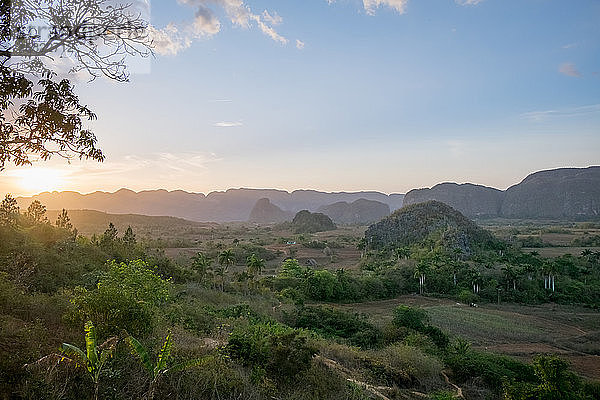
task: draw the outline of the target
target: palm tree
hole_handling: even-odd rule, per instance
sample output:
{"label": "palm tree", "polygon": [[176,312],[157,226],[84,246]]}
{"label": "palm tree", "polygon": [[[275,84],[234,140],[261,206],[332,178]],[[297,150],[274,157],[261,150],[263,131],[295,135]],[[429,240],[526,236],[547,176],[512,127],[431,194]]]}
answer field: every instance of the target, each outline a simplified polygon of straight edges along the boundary
{"label": "palm tree", "polygon": [[481,278],[481,274],[478,269],[473,268],[473,269],[469,271],[470,278],[472,283],[473,292],[474,294],[478,294],[480,290]]}
{"label": "palm tree", "polygon": [[253,275],[255,274],[260,276],[262,272],[262,270],[265,266],[265,260],[260,258],[253,253],[252,255],[247,258],[247,260],[246,264],[248,268],[248,272]]}
{"label": "palm tree", "polygon": [[112,355],[118,341],[118,337],[112,337],[106,340],[101,346],[97,347],[96,330],[92,322],[88,321],[85,325],[85,334],[86,352],[71,344],[63,343],[60,348],[62,360],[74,363],[76,367],[82,367],[86,369],[94,385],[94,395],[93,399],[98,400],[98,394],[100,374],[104,366]]}
{"label": "palm tree", "polygon": [[430,268],[429,263],[426,262],[422,260],[416,265],[414,276],[419,279],[419,292],[421,295],[424,293],[425,285],[426,275]]}
{"label": "palm tree", "polygon": [[172,345],[173,346],[171,334],[169,331],[162,345],[155,363],[152,363],[149,352],[138,340],[131,336],[129,336],[125,339],[133,355],[137,356],[145,370],[149,373],[151,380],[147,396],[148,400],[153,400],[157,384],[160,378],[168,373],[181,371],[201,365],[210,358],[208,357],[191,360],[187,362],[168,367],[168,363],[171,356]]}
{"label": "palm tree", "polygon": [[543,266],[544,282],[544,288],[553,292],[555,292],[555,281],[556,275],[558,271],[558,263],[551,261],[546,261]]}
{"label": "palm tree", "polygon": [[510,283],[512,283],[513,290],[516,290],[516,283],[517,273],[515,269],[512,265],[508,264],[504,266],[501,269],[504,273],[507,283],[507,291],[509,288]]}
{"label": "palm tree", "polygon": [[192,267],[200,276],[200,284],[204,281],[209,270],[212,264],[212,260],[204,254],[199,251],[192,259]]}
{"label": "palm tree", "polygon": [[363,258],[367,249],[367,240],[363,237],[358,241],[357,245],[357,249],[361,251],[361,259]]}
{"label": "palm tree", "polygon": [[229,267],[234,265],[235,261],[235,257],[233,251],[230,249],[221,252],[218,256],[218,261],[221,268],[216,271],[217,275],[221,276],[221,291],[225,291],[224,290],[225,275]]}
{"label": "palm tree", "polygon": [[410,249],[407,247],[401,247],[399,248],[395,248],[394,250],[394,254],[396,255],[398,263],[400,263],[401,258],[408,259],[408,258],[410,255]]}

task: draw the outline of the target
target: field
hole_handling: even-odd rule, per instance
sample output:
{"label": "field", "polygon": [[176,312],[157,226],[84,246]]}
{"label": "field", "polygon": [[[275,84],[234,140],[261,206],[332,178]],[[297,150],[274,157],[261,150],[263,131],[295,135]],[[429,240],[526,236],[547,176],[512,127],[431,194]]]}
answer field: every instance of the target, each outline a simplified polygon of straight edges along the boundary
{"label": "field", "polygon": [[[528,362],[534,354],[544,353],[558,354],[572,363],[574,369],[583,376],[600,380],[600,313],[589,309],[550,304],[535,306],[524,306],[512,304],[485,304],[475,308],[460,304],[453,300],[418,296],[404,296],[390,300],[335,306],[367,314],[373,322],[383,325],[391,319],[393,308],[400,304],[423,307],[427,310],[433,324],[445,330],[451,335],[464,337],[470,341],[473,347],[512,356]],[[141,237],[165,238],[181,241],[182,245],[164,248],[169,257],[187,259],[200,251],[211,249],[223,249],[246,245],[259,245],[276,253],[277,257],[267,263],[264,274],[273,274],[285,258],[294,257],[304,266],[313,261],[320,267],[332,270],[343,268],[350,270],[358,268],[361,254],[355,246],[364,233],[365,227],[341,227],[335,231],[301,235],[295,234],[283,225],[261,226],[249,223],[205,224],[160,217],[121,216],[95,215],[95,219],[86,223],[83,215],[74,214],[73,220],[87,233],[102,233],[109,219],[113,218],[119,229],[130,223]],[[598,234],[600,230],[594,225],[589,227],[573,223],[554,225],[542,223],[505,221],[488,221],[485,226],[499,236],[516,235],[520,237],[537,236],[553,247],[524,248],[525,251],[535,251],[545,258],[567,254],[579,255],[585,248],[599,252],[600,247],[569,246],[575,239]],[[327,243],[328,249],[308,247],[301,243],[314,242]],[[242,265],[232,268],[241,270]]]}
{"label": "field", "polygon": [[402,304],[424,307],[430,316],[432,324],[443,329],[452,335],[460,336],[469,340],[474,348],[479,348],[529,361],[534,354],[545,353],[558,354],[571,362],[574,370],[584,377],[600,380],[600,313],[584,308],[549,304],[538,306],[523,306],[511,304],[493,305],[485,305],[475,308],[448,300],[414,296],[403,296],[398,299],[339,306],[345,309],[352,310],[366,314],[373,320],[382,324],[391,319],[394,307]]}

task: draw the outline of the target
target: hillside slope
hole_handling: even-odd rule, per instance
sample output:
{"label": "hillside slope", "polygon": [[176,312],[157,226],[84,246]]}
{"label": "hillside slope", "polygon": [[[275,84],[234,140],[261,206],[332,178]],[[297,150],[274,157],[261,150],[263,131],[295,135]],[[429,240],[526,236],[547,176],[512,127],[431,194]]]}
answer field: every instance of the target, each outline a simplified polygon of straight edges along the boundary
{"label": "hillside slope", "polygon": [[337,224],[369,224],[380,220],[390,214],[390,207],[386,204],[376,201],[360,199],[351,203],[345,202],[339,202],[325,206],[320,207],[317,211],[327,215]]}
{"label": "hillside slope", "polygon": [[537,172],[529,175],[521,182],[504,191],[484,186],[468,184],[442,183],[429,189],[419,189],[408,192],[405,197],[404,204],[409,205],[431,200],[441,201],[449,205],[472,218],[492,217],[515,218],[544,219],[578,219],[583,220],[600,218],[600,165],[586,168],[564,168]]}
{"label": "hillside slope", "polygon": [[478,226],[455,209],[441,202],[435,201],[430,201],[403,207],[381,221],[369,227],[365,233],[365,237],[371,248],[387,248],[409,246],[420,242],[434,234],[438,235],[446,245],[452,248],[460,248],[464,253],[469,254],[473,246],[491,243],[493,239],[491,234]]}

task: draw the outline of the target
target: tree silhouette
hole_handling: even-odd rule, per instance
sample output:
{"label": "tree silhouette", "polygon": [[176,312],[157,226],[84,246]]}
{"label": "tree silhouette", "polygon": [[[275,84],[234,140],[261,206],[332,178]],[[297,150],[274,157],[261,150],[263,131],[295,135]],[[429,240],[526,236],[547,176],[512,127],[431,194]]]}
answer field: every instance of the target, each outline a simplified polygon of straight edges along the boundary
{"label": "tree silhouette", "polygon": [[46,207],[42,205],[39,200],[34,200],[30,205],[25,213],[25,215],[31,222],[35,224],[45,222],[47,222],[47,218],[45,217],[46,211]]}
{"label": "tree silhouette", "polygon": [[[128,56],[147,56],[151,54],[151,42],[147,24],[132,7],[132,4],[116,5],[108,0],[16,1],[0,0],[0,172],[8,162],[18,166],[31,164],[33,157],[48,161],[54,155],[69,159],[76,157],[82,159],[105,160],[102,151],[96,147],[96,136],[89,130],[84,128],[85,121],[96,119],[96,115],[86,106],[81,104],[74,92],[74,86],[66,79],[56,79],[59,72],[57,58],[72,61],[71,72],[86,71],[92,78],[103,76],[118,81],[128,81],[126,62]],[[45,30],[49,31],[47,35],[41,33]]]}
{"label": "tree silhouette", "polygon": [[55,223],[57,227],[71,231],[73,228],[73,226],[71,222],[66,209],[62,209],[61,213],[58,215],[56,223]]}
{"label": "tree silhouette", "polygon": [[0,204],[0,225],[13,227],[17,226],[19,215],[19,208],[16,200],[8,193],[5,197]]}

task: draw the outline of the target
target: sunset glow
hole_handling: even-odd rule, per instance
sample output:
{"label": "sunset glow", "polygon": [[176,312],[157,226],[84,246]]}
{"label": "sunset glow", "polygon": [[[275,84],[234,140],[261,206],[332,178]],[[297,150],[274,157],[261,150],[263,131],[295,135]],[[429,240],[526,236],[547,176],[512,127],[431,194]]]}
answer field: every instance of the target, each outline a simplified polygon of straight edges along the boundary
{"label": "sunset glow", "polygon": [[47,191],[60,190],[64,188],[66,181],[64,172],[59,170],[45,168],[35,166],[37,167],[32,167],[11,171],[9,176],[13,178],[16,185],[20,192],[33,194]]}

